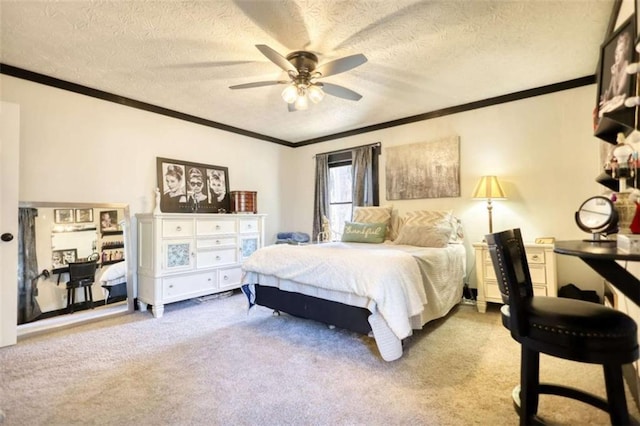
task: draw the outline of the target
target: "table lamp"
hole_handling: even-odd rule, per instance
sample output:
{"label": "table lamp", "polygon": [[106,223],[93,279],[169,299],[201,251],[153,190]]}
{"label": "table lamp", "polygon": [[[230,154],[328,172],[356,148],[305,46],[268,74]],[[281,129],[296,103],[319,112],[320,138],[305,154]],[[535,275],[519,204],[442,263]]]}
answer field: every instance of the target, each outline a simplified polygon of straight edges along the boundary
{"label": "table lamp", "polygon": [[482,176],[473,193],[473,199],[478,199],[487,200],[487,207],[489,219],[489,233],[493,233],[492,224],[492,200],[499,199],[506,199],[506,195],[499,182],[496,176]]}

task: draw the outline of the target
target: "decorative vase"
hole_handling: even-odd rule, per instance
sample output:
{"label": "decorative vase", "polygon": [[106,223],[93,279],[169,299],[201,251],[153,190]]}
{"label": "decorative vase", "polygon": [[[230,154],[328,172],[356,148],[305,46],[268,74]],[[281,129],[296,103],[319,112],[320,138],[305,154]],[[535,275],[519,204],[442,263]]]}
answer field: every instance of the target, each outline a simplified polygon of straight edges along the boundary
{"label": "decorative vase", "polygon": [[629,199],[630,194],[631,193],[627,192],[616,193],[616,200],[614,205],[618,214],[618,221],[619,233],[628,234],[632,232],[630,228],[633,219],[636,214],[636,203]]}

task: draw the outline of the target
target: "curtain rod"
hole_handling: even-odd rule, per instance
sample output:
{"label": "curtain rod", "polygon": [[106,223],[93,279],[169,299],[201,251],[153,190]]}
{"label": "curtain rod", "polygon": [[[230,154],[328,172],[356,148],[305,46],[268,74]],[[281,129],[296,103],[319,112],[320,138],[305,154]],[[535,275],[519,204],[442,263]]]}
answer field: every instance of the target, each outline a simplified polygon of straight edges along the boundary
{"label": "curtain rod", "polygon": [[381,147],[381,142],[377,142],[377,143],[353,147],[345,149],[315,154],[311,157],[314,158],[318,155],[337,154],[351,151],[354,149],[366,147]]}

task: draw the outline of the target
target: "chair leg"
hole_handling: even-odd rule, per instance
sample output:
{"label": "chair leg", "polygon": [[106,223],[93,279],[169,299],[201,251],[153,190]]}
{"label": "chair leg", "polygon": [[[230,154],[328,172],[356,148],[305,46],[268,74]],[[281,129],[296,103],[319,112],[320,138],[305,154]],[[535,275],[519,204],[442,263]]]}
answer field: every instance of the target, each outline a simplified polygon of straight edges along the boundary
{"label": "chair leg", "polygon": [[521,383],[520,398],[521,403],[520,420],[520,425],[529,425],[533,423],[538,410],[539,394],[539,352],[528,349],[522,344],[521,351],[521,375],[520,379]]}
{"label": "chair leg", "polygon": [[91,285],[88,286],[84,288],[88,290],[89,298],[88,297],[89,304],[89,308],[92,309],[94,308],[93,302],[92,287]]}
{"label": "chair leg", "polygon": [[70,299],[69,309],[69,313],[73,313],[74,312],[75,300],[76,288],[72,287],[69,291],[70,291],[70,297],[68,297],[68,302]]}
{"label": "chair leg", "polygon": [[71,313],[72,311],[72,303],[71,299],[72,295],[72,290],[71,288],[67,288],[67,305],[66,309],[67,313]]}
{"label": "chair leg", "polygon": [[618,364],[614,365],[608,364],[603,365],[606,389],[607,398],[611,423],[614,425],[625,425],[630,423],[626,400],[624,384],[623,379],[622,366]]}

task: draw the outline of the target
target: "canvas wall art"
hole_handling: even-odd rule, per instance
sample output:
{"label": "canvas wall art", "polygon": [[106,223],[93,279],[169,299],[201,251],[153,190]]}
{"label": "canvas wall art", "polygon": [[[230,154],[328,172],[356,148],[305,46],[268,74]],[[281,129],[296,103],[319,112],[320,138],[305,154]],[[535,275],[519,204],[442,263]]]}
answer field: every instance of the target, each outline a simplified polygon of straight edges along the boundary
{"label": "canvas wall art", "polygon": [[455,136],[429,142],[416,143],[386,148],[386,200],[400,200],[456,197],[460,197],[460,160],[459,137]]}

